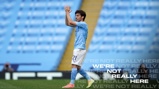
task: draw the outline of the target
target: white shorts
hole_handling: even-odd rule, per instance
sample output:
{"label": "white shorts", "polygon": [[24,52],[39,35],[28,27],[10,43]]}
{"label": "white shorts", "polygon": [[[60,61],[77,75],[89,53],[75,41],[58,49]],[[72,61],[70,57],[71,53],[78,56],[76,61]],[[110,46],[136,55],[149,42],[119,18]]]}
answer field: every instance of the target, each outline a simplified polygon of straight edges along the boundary
{"label": "white shorts", "polygon": [[72,64],[74,64],[80,66],[81,66],[85,56],[86,52],[86,50],[80,49],[74,49],[73,54],[72,60]]}

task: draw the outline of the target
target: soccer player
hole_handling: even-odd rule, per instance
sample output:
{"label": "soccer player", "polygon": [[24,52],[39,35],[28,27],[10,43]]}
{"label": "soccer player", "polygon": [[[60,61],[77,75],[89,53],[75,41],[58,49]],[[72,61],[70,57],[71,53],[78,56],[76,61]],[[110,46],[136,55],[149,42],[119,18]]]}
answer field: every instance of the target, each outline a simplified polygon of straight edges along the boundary
{"label": "soccer player", "polygon": [[94,80],[90,78],[86,72],[81,68],[81,65],[84,59],[84,57],[86,53],[86,41],[88,32],[88,28],[86,23],[84,22],[86,15],[86,13],[82,10],[77,10],[75,13],[76,21],[73,21],[70,16],[70,13],[71,11],[69,6],[66,6],[65,9],[66,16],[65,18],[65,22],[67,26],[76,27],[75,34],[74,50],[73,51],[72,64],[71,79],[70,83],[65,86],[61,87],[64,88],[73,88],[75,87],[74,82],[75,84],[75,80],[77,73],[79,73],[85,78],[88,80],[88,86],[85,88],[88,88],[93,84]]}

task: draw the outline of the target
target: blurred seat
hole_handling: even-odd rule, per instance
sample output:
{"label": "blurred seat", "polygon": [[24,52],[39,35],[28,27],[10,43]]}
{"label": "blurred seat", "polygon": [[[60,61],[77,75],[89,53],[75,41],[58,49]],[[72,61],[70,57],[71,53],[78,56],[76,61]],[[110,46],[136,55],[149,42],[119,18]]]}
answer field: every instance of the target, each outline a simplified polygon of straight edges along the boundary
{"label": "blurred seat", "polygon": [[[159,11],[156,9],[159,8],[159,1],[157,0],[105,0],[103,4],[103,7],[101,11],[100,16],[98,20],[91,43],[88,49],[88,52],[85,58],[85,60],[83,64],[83,68],[87,70],[91,70],[93,64],[108,64],[112,60],[121,59],[130,61],[133,59],[139,59],[139,58],[143,60],[149,58],[154,57],[154,56],[158,58],[157,54],[159,51],[159,44],[157,36],[159,36],[158,33],[159,33],[158,26]],[[117,65],[120,64],[120,61],[115,61],[113,64]],[[130,67],[121,67],[123,68],[127,71],[128,70],[132,68]],[[100,61],[102,60],[103,62]]]}
{"label": "blurred seat", "polygon": [[[16,71],[55,71],[57,68],[60,62],[64,52],[70,36],[72,30],[71,28],[66,26],[65,23],[65,15],[64,6],[67,5],[71,6],[72,12],[73,13],[75,12],[75,10],[79,9],[81,4],[81,0],[75,0],[77,1],[71,0],[19,0],[15,1],[11,0],[1,0],[0,11],[1,12],[0,17],[1,22],[0,23],[0,51],[1,49],[0,54],[5,55],[0,57],[0,63],[5,63],[6,61],[12,63],[28,63],[32,64],[36,63],[41,64],[37,66],[32,65],[28,66],[27,65],[23,66],[19,66]],[[75,18],[74,14],[71,15],[72,18]]]}

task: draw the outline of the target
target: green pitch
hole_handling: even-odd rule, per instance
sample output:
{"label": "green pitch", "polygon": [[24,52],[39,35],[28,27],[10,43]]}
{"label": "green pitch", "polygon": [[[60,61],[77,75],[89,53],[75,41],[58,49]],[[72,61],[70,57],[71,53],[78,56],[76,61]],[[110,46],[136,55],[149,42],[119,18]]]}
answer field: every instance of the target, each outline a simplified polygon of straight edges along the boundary
{"label": "green pitch", "polygon": [[[44,80],[40,79],[34,80],[28,79],[24,80],[20,79],[22,80],[0,80],[0,89],[62,89],[62,85],[63,86],[70,82],[69,81],[68,79],[60,79],[48,80]],[[131,84],[130,85],[129,80],[97,80],[99,81],[95,81],[95,82],[91,87],[90,89],[131,89],[129,88],[134,89],[142,89],[146,88],[147,89],[157,89],[159,86],[156,81],[151,81],[150,83],[146,84]],[[87,81],[83,79],[79,80],[78,81],[77,79],[76,84],[74,89],[85,89],[85,88],[87,85]]]}
{"label": "green pitch", "polygon": [[[0,80],[0,89],[62,89],[62,85],[63,86],[69,83],[69,80],[63,79],[61,79],[57,80],[59,79],[49,80],[39,80],[41,79],[34,80],[29,80],[31,79],[24,80],[20,79],[22,80]],[[78,80],[80,81],[76,81],[76,88],[85,88],[87,86],[87,82],[84,80]]]}

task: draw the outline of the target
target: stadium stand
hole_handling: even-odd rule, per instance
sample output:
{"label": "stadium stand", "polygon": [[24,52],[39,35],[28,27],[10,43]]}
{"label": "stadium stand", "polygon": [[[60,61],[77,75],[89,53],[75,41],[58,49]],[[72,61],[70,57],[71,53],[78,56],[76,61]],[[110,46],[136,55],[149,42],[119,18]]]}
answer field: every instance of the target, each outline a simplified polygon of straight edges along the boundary
{"label": "stadium stand", "polygon": [[[79,8],[81,3],[81,0],[19,0],[15,1],[11,0],[1,0],[0,11],[1,12],[0,17],[1,22],[0,23],[0,55],[1,53],[0,60],[0,71],[6,62],[10,62],[15,71],[54,71],[56,70],[58,66],[64,51],[72,30],[70,27],[66,27],[65,22],[65,17],[64,6],[67,5],[71,6],[72,12]],[[74,16],[74,12],[71,15],[71,17],[75,18]]]}
{"label": "stadium stand", "polygon": [[[115,64],[115,68],[120,68],[126,71],[127,71],[131,72],[134,68],[138,68],[141,62],[149,63],[143,60],[150,59],[159,58],[158,53],[159,55],[159,38],[158,40],[159,32],[159,23],[158,25],[159,17],[159,0],[105,0],[103,4],[103,7],[100,13],[100,16],[97,23],[93,37],[83,64],[83,68],[87,70],[93,71],[96,70],[106,70],[107,68],[102,69],[100,68],[95,68],[94,69],[93,64]],[[139,60],[137,61],[132,62],[134,61],[133,60]],[[127,67],[126,64],[130,64]],[[132,65],[135,64],[137,65]]]}

